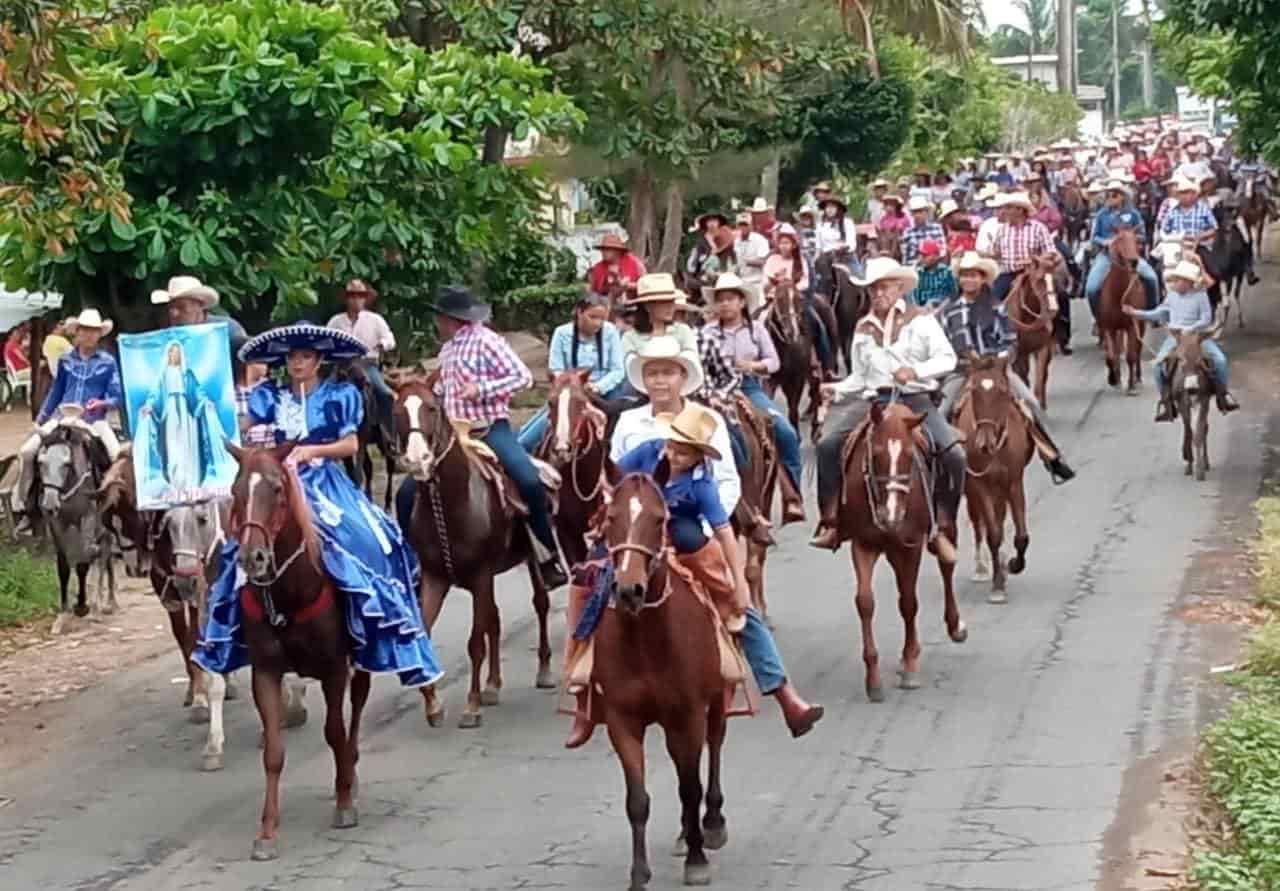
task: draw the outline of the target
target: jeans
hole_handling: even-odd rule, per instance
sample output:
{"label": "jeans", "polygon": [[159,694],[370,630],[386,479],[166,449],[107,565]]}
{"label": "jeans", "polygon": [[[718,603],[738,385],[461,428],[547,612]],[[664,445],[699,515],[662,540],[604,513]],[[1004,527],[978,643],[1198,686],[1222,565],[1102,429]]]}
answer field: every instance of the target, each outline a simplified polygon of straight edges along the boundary
{"label": "jeans", "polygon": [[806,304],[806,312],[814,337],[814,347],[822,368],[830,370],[835,368],[835,360],[831,344],[831,338],[835,332],[828,332],[812,302],[811,298]]}
{"label": "jeans", "polygon": [[[526,422],[519,432],[517,439],[526,452],[533,454],[543,439],[550,424],[550,409],[548,405],[544,405]],[[608,393],[601,397],[606,400],[619,399],[628,395],[628,389],[624,381]]]}
{"label": "jeans", "polygon": [[[19,475],[11,497],[12,509],[16,512],[26,511],[31,488],[35,480],[35,462],[43,441],[41,435],[33,433],[19,448]],[[114,461],[119,455],[121,448],[118,438],[108,422],[104,419],[87,423],[82,420],[64,420],[55,416],[38,427],[45,437],[51,435],[62,425],[87,430],[104,445],[109,460]]]}
{"label": "jeans", "polygon": [[742,647],[744,657],[750,666],[757,685],[763,695],[772,695],[786,682],[786,672],[774,637],[754,608],[748,608],[746,612],[746,624],[738,636]]}
{"label": "jeans", "polygon": [[695,553],[707,545],[709,539],[703,529],[702,521],[689,517],[672,517],[668,523],[668,533],[670,541],[677,554],[688,554]]}
{"label": "jeans", "polygon": [[[1223,392],[1229,388],[1229,369],[1227,357],[1215,340],[1208,339],[1201,342],[1202,353],[1211,365],[1215,383]],[[1169,383],[1165,367],[1164,361],[1173,351],[1177,343],[1173,336],[1168,336],[1162,344],[1154,359],[1156,380],[1162,397],[1167,396]]]}
{"label": "jeans", "polygon": [[785,414],[778,410],[765,392],[758,378],[753,376],[743,377],[741,389],[755,407],[769,415],[772,421],[775,439],[780,453],[782,463],[797,490],[800,488],[802,473],[801,451],[799,435]]}
{"label": "jeans", "polygon": [[394,413],[394,403],[396,395],[386,382],[382,370],[376,362],[369,361],[361,367],[372,389],[374,396],[378,403],[379,413],[384,417],[388,419],[392,418]]}
{"label": "jeans", "polygon": [[[1085,289],[1085,294],[1095,318],[1099,313],[1098,302],[1102,287],[1111,268],[1111,261],[1108,252],[1102,251],[1095,256],[1090,267]],[[1147,300],[1145,309],[1152,309],[1159,304],[1159,284],[1155,272],[1146,260],[1140,258],[1137,262],[1137,272],[1142,281]]]}

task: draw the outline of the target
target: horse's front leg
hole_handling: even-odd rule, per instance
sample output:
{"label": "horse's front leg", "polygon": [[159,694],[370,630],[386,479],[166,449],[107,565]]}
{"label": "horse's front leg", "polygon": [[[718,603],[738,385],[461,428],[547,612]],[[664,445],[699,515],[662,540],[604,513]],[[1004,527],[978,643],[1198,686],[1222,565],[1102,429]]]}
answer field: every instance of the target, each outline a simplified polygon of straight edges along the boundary
{"label": "horse's front leg", "polygon": [[325,727],[325,739],[333,754],[335,766],[335,807],[331,826],[336,829],[354,828],[358,823],[358,815],[353,798],[353,789],[355,782],[355,763],[344,719],[344,710],[349,674],[346,658],[342,657],[336,662],[321,684],[326,706]]}
{"label": "horse's front leg", "polygon": [[1207,393],[1199,401],[1196,424],[1195,437],[1195,449],[1197,457],[1195,472],[1196,481],[1204,481],[1209,468],[1208,448],[1207,444],[1209,420],[1210,402]]}
{"label": "horse's front leg", "polygon": [[904,626],[904,639],[900,671],[900,688],[905,689],[918,689],[920,685],[919,676],[919,659],[921,651],[917,626],[918,607],[917,584],[922,551],[921,547],[891,549],[886,554],[895,575],[899,596],[899,607]]}
{"label": "horse's front leg", "polygon": [[462,729],[479,728],[482,723],[481,673],[486,652],[486,635],[488,624],[487,610],[480,591],[472,591],[472,622],[467,647],[471,668],[470,683],[463,711],[459,718],[458,727]]}
{"label": "horse's front leg", "polygon": [[223,709],[227,687],[227,680],[225,676],[212,673],[204,673],[201,669],[195,668],[207,679],[208,695],[209,725],[206,745],[202,753],[201,769],[205,771],[216,771],[223,769],[225,738],[223,719]]}
{"label": "horse's front leg", "polygon": [[549,640],[548,619],[550,604],[549,594],[539,572],[531,563],[529,567],[530,580],[533,588],[533,603],[539,626],[538,665],[535,680],[535,689],[553,689],[558,686],[551,669],[552,648]]}
{"label": "horse's front leg", "polygon": [[[485,619],[485,636],[488,673],[480,701],[485,706],[499,705],[502,683],[500,650],[501,632],[500,610],[496,602],[493,577],[489,576],[473,593],[473,600],[482,601]],[[548,675],[549,671],[550,648],[548,642],[547,647]]]}
{"label": "horse's front leg", "polygon": [[676,768],[681,809],[681,837],[685,846],[684,886],[705,886],[710,884],[711,872],[704,848],[704,837],[701,821],[703,790],[700,773],[701,754],[705,744],[707,725],[705,713],[696,707],[680,726],[664,727],[668,753]]}
{"label": "horse's front leg", "polygon": [[262,670],[255,667],[252,672],[252,689],[263,732],[263,761],[266,783],[259,833],[253,845],[252,860],[275,860],[278,856],[278,833],[280,817],[279,785],[285,759],[285,750],[281,722],[283,702],[281,673]]}
{"label": "horse's front leg", "polygon": [[1053,345],[1050,344],[1039,352],[1036,363],[1036,379],[1035,392],[1041,408],[1047,411],[1048,406],[1047,393],[1050,366],[1053,355]]}
{"label": "horse's front leg", "polygon": [[89,614],[89,609],[87,595],[87,578],[91,563],[81,563],[75,566],[78,587],[77,596],[77,601],[74,612],[77,617],[83,617]]}
{"label": "horse's front leg", "polygon": [[992,577],[992,562],[985,551],[986,537],[981,496],[974,481],[967,483],[965,500],[974,537],[974,557],[975,565],[970,579],[977,582],[990,581]]}
{"label": "horse's front leg", "polygon": [[855,602],[861,625],[863,658],[865,670],[865,689],[870,702],[882,702],[884,698],[878,662],[878,655],[874,638],[873,623],[875,607],[874,593],[872,585],[874,565],[878,556],[877,552],[867,548],[854,539],[851,548],[857,586]]}
{"label": "horse's front leg", "polygon": [[[1191,411],[1191,400],[1180,393],[1176,398],[1179,413],[1181,417],[1183,429],[1182,448],[1181,452],[1184,463],[1184,475],[1189,476],[1193,474],[1195,458]],[[1198,409],[1199,400],[1197,396],[1196,403]]]}
{"label": "horse's front leg", "polygon": [[[1030,540],[1027,513],[1024,478],[1023,472],[1015,471],[1010,485],[1008,502],[1014,525],[1014,543],[1015,553],[1008,563],[1008,571],[1016,575],[1024,571],[1026,564],[1026,555]],[[1003,515],[1000,521],[1003,525]]]}
{"label": "horse's front leg", "polygon": [[707,743],[709,768],[705,802],[706,809],[702,824],[704,849],[719,850],[727,844],[728,837],[726,821],[723,812],[724,797],[721,782],[722,749],[726,731],[727,720],[724,700],[720,699],[712,702],[708,709],[707,724]]}
{"label": "horse's front leg", "polygon": [[[437,619],[450,586],[448,582],[434,577],[423,568],[420,586],[420,603],[423,616],[424,627],[429,635]],[[430,727],[442,727],[446,714],[445,705],[434,684],[423,686],[421,690],[424,701],[425,717]]]}
{"label": "horse's front leg", "polygon": [[650,798],[645,787],[645,766],[643,742],[645,729],[640,721],[630,717],[616,714],[611,709],[607,709],[606,721],[609,738],[623,770],[626,789],[626,810],[631,829],[633,850],[629,890],[643,891],[652,875],[647,856],[646,829],[650,811]]}

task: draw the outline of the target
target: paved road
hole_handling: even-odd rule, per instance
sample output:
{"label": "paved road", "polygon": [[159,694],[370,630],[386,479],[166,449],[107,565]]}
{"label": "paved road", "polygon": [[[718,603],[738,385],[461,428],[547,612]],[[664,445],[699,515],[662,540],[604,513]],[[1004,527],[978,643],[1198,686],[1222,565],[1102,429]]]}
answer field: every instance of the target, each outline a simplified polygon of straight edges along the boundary
{"label": "paved road", "polygon": [[[914,692],[891,689],[884,705],[865,701],[849,557],[820,554],[803,546],[808,529],[790,528],[768,564],[781,648],[802,691],[827,705],[827,718],[809,738],[793,743],[771,703],[761,718],[732,721],[725,755],[730,846],[713,857],[718,887],[764,889],[1083,889],[1095,887],[1102,870],[1103,836],[1115,823],[1127,769],[1139,759],[1192,735],[1203,706],[1196,684],[1207,668],[1199,633],[1173,615],[1191,558],[1214,537],[1222,498],[1257,487],[1259,408],[1213,424],[1211,480],[1197,486],[1183,478],[1171,428],[1151,425],[1149,388],[1139,400],[1104,390],[1099,355],[1080,335],[1076,357],[1055,361],[1049,409],[1081,479],[1056,490],[1037,466],[1030,473],[1032,541],[1028,571],[1013,581],[1009,606],[986,605],[984,587],[961,581],[961,607],[971,633],[964,646],[946,641],[935,569],[926,566],[923,591],[924,687]],[[621,776],[602,732],[580,753],[564,752],[565,719],[552,716],[553,698],[532,688],[534,657],[525,585],[513,577],[504,586],[506,691],[479,731],[429,730],[421,719],[417,697],[384,680],[375,689],[361,763],[361,826],[343,833],[327,829],[332,768],[315,716],[320,698],[312,692],[313,723],[288,736],[282,859],[269,865],[247,862],[262,792],[255,715],[247,701],[228,705],[228,769],[216,775],[196,771],[201,738],[180,711],[175,658],[144,664],[80,698],[76,714],[50,730],[72,735],[61,754],[0,780],[0,793],[15,800],[0,810],[0,886],[17,889],[402,889],[621,888],[630,854]],[[654,889],[678,886],[678,862],[665,856],[677,819],[674,779],[656,732],[649,737]],[[446,691],[455,716],[460,704],[468,595],[454,593],[436,634],[453,679]],[[887,576],[880,577],[877,629],[890,676],[902,633]]]}

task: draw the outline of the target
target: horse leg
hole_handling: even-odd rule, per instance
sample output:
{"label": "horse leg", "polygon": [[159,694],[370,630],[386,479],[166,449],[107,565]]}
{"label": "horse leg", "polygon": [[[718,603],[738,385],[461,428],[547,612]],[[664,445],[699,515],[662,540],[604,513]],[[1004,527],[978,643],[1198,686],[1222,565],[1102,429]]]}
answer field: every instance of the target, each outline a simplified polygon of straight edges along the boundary
{"label": "horse leg", "polygon": [[878,554],[855,541],[851,548],[856,578],[857,589],[855,601],[861,624],[866,695],[871,702],[883,702],[884,698],[873,631],[873,623],[875,604],[872,582],[874,567]]}
{"label": "horse leg", "polygon": [[282,679],[280,675],[254,669],[252,673],[252,690],[263,731],[263,763],[266,780],[266,788],[259,832],[253,846],[252,860],[275,860],[278,856],[278,832],[280,816],[279,787],[285,759],[285,749],[280,719],[282,710]]}
{"label": "horse leg", "polygon": [[1115,331],[1105,330],[1102,335],[1107,371],[1107,384],[1115,389],[1120,383],[1120,378],[1118,356],[1118,346],[1116,342],[1117,335]]}
{"label": "horse leg", "polygon": [[389,448],[384,445],[384,456],[386,472],[386,485],[384,497],[384,510],[390,515],[392,512],[394,482],[395,461]]}
{"label": "horse leg", "polygon": [[170,614],[171,629],[178,643],[188,676],[188,721],[193,724],[204,724],[210,720],[211,712],[205,672],[192,661],[198,626],[198,608],[191,605],[184,607],[180,606],[178,610]]}
{"label": "horse leg", "polygon": [[355,778],[354,763],[344,717],[344,712],[349,676],[347,661],[344,656],[332,668],[321,684],[326,706],[325,725],[325,739],[333,754],[335,766],[335,808],[331,826],[336,829],[354,828],[358,823],[358,814],[353,801],[353,789]]}
{"label": "horse leg", "polygon": [[1197,481],[1204,481],[1209,467],[1209,462],[1207,450],[1207,443],[1209,408],[1209,399],[1207,395],[1202,395],[1199,401],[1195,433],[1195,449],[1197,456],[1197,462],[1195,470],[1195,477]]}
{"label": "horse leg", "polygon": [[1030,540],[1027,521],[1027,513],[1024,480],[1022,472],[1015,472],[1009,490],[1008,506],[1012,515],[1015,530],[1014,539],[1015,554],[1010,560],[1008,566],[1009,572],[1016,575],[1024,571],[1026,564],[1026,554]]}
{"label": "horse leg", "polygon": [[359,732],[362,714],[369,697],[371,684],[371,675],[366,671],[355,669],[352,673],[349,692],[351,704],[351,717],[348,732],[348,743],[353,773],[353,784],[352,795],[353,799],[358,796],[358,778],[354,773],[359,760]]}
{"label": "horse leg", "polygon": [[900,687],[907,690],[919,688],[919,661],[921,650],[918,634],[917,619],[919,606],[916,588],[922,552],[918,547],[888,550],[886,556],[893,570],[898,590],[898,605],[904,628],[904,640],[899,671]]}
{"label": "horse leg", "polygon": [[706,796],[706,811],[702,822],[704,849],[719,850],[724,847],[728,839],[726,821],[722,811],[724,798],[721,783],[721,759],[727,721],[723,699],[717,698],[708,706],[707,723],[707,743],[709,767]]}
{"label": "horse leg", "polygon": [[[449,589],[449,582],[437,579],[424,570],[422,574],[420,586],[420,600],[425,630],[429,633],[438,617]],[[434,683],[422,687],[425,716],[429,726],[438,728],[444,724],[446,711],[443,701],[437,694]]]}
{"label": "horse leg", "polygon": [[701,754],[705,744],[707,721],[696,707],[679,726],[664,727],[668,753],[676,768],[681,806],[681,835],[686,847],[683,884],[687,886],[705,886],[711,883],[711,869],[704,850],[704,838],[700,819],[703,799],[703,790],[700,773]]}
{"label": "horse leg", "polygon": [[472,604],[473,612],[471,630],[468,640],[467,649],[471,664],[471,678],[465,705],[457,726],[462,729],[470,729],[480,727],[482,722],[481,706],[480,677],[486,651],[485,637],[488,619],[481,595],[478,591],[472,591]]}
{"label": "horse leg", "polygon": [[974,536],[974,551],[975,567],[970,580],[978,582],[992,580],[992,563],[985,551],[986,531],[982,512],[981,497],[975,485],[971,483],[967,488],[965,499]]}
{"label": "horse leg", "polygon": [[1049,377],[1049,369],[1053,355],[1053,345],[1049,344],[1037,353],[1036,362],[1036,376],[1035,393],[1042,409],[1046,411],[1048,407],[1047,392],[1047,385]]}
{"label": "horse leg", "polygon": [[[1178,410],[1181,417],[1183,427],[1182,450],[1182,456],[1184,463],[1184,475],[1189,476],[1193,475],[1195,459],[1191,412],[1191,401],[1184,393],[1177,396]],[[1196,401],[1198,408],[1199,399],[1197,395]]]}
{"label": "horse leg", "polygon": [[559,687],[551,669],[552,648],[549,640],[548,625],[548,618],[550,603],[549,595],[539,573],[531,566],[530,577],[533,587],[533,606],[537,615],[539,628],[538,665],[535,681],[535,689],[554,689]]}
{"label": "horse leg", "polygon": [[[486,654],[488,665],[488,676],[480,698],[481,706],[497,706],[500,702],[500,693],[502,685],[500,650],[501,628],[500,612],[496,602],[493,577],[489,576],[480,586],[484,593],[483,604],[486,619],[485,626]],[[473,598],[479,597],[479,592],[473,592]]]}
{"label": "horse leg", "polygon": [[1126,357],[1128,368],[1128,382],[1126,395],[1137,396],[1139,385],[1141,379],[1141,356],[1142,338],[1140,333],[1136,328],[1129,331],[1126,338]]}
{"label": "horse leg", "polygon": [[633,849],[629,891],[643,891],[652,875],[647,857],[646,828],[650,810],[650,798],[645,787],[645,767],[643,741],[645,728],[641,722],[628,716],[616,715],[608,708],[606,721],[609,738],[622,766],[626,788],[626,811],[631,827]]}
{"label": "horse leg", "polygon": [[74,610],[76,617],[83,617],[89,614],[89,610],[87,599],[87,587],[86,582],[90,563],[81,563],[76,565],[75,569],[77,578],[77,602]]}
{"label": "horse leg", "polygon": [[364,483],[365,493],[370,502],[373,503],[373,460],[368,445],[366,445],[360,456],[364,478]]}
{"label": "horse leg", "polygon": [[981,500],[987,534],[988,552],[993,571],[992,576],[992,588],[987,599],[989,603],[998,604],[1007,603],[1007,581],[1006,568],[1002,561],[1003,538],[1005,531],[1005,524],[1007,501],[1000,493],[986,489]]}
{"label": "horse leg", "polygon": [[201,769],[205,771],[217,771],[223,768],[225,737],[223,721],[223,709],[227,688],[227,679],[222,675],[211,673],[205,673],[197,667],[196,670],[205,676],[208,686],[209,729],[206,745],[202,753]]}

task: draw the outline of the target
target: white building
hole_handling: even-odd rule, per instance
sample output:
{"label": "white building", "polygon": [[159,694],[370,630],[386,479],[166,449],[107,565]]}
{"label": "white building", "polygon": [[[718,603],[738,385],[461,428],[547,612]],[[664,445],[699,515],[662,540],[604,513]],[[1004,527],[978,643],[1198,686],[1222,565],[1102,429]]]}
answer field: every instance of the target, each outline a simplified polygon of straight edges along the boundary
{"label": "white building", "polygon": [[[1057,53],[1032,54],[1029,61],[1027,55],[1021,55],[992,58],[993,64],[1025,81],[1029,79],[1040,83],[1053,92],[1058,90]],[[1085,114],[1079,126],[1081,137],[1100,139],[1104,131],[1104,118],[1103,113],[1106,92],[1104,88],[1098,86],[1079,84],[1076,90],[1076,99]]]}

